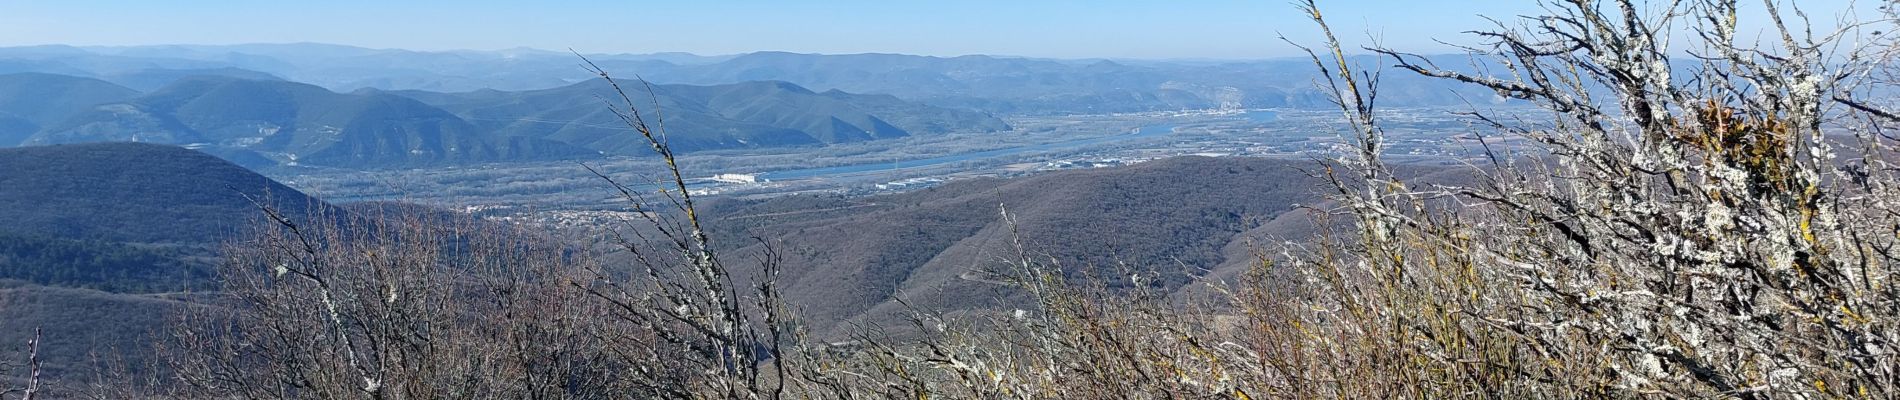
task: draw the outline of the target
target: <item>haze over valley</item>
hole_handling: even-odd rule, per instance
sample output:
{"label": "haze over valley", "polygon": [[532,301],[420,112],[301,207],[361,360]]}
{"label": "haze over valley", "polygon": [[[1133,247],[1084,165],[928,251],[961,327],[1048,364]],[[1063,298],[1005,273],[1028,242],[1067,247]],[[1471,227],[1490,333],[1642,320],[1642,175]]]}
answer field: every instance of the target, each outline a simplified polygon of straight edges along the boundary
{"label": "haze over valley", "polygon": [[[1314,122],[1331,103],[1315,86],[1310,62],[1298,59],[1224,62],[1065,60],[978,56],[944,58],[887,54],[830,55],[765,52],[716,57],[686,54],[588,55],[533,50],[424,52],[313,44],[95,47],[36,46],[0,49],[0,93],[17,100],[55,93],[52,102],[16,100],[0,107],[0,138],[13,145],[133,141],[179,145],[205,151],[331,198],[445,200],[468,205],[493,205],[482,196],[537,195],[539,206],[576,203],[572,192],[598,189],[570,167],[577,161],[637,171],[651,149],[604,103],[620,95],[583,68],[583,61],[651,83],[632,85],[640,106],[652,106],[669,126],[668,145],[697,155],[687,159],[700,179],[721,174],[752,174],[828,181],[727,187],[709,190],[755,194],[813,190],[863,191],[937,181],[953,176],[1008,174],[1081,165],[1107,165],[1185,154],[1264,155],[1287,156],[1326,149],[1335,132]],[[1385,102],[1410,109],[1419,124],[1440,123],[1474,100],[1502,107],[1495,95],[1417,77],[1389,82]],[[466,178],[496,170],[519,171],[544,185],[532,189]],[[1463,151],[1439,134],[1407,151],[1441,155]],[[849,165],[865,166],[856,170],[802,170]],[[457,187],[436,187],[445,178]]]}
{"label": "haze over valley", "polygon": [[1545,1],[1448,7],[1429,3],[1300,1],[1270,10],[1252,3],[1038,2],[643,3],[528,6],[494,3],[227,4],[206,0],[184,4],[19,4],[0,18],[0,400],[54,398],[814,398],[1884,398],[1900,395],[1900,295],[1892,284],[1900,264],[1899,100],[1900,10],[1892,1]]}

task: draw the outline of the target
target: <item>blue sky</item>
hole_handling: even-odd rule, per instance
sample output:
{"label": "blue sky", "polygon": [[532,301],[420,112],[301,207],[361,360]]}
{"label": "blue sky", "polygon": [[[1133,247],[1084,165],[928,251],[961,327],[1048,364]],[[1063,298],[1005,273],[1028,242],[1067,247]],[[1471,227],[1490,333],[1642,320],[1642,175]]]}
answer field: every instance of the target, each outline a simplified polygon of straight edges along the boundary
{"label": "blue sky", "polygon": [[[676,51],[715,55],[766,50],[823,53],[879,52],[933,55],[989,54],[1063,58],[1188,58],[1245,59],[1294,55],[1294,49],[1276,38],[1278,32],[1303,42],[1313,42],[1312,26],[1285,0],[867,0],[799,1],[737,0],[678,1],[310,0],[0,0],[0,46],[49,44],[108,45],[318,42],[384,48],[427,50],[516,48],[573,49],[591,53],[638,53]],[[1364,44],[1372,36],[1392,47],[1419,52],[1449,51],[1432,39],[1463,43],[1472,39],[1458,32],[1489,24],[1478,15],[1511,16],[1538,11],[1530,0],[1409,1],[1395,0],[1333,0],[1321,4],[1345,41]],[[1849,0],[1799,0],[1805,7],[1841,11]]]}

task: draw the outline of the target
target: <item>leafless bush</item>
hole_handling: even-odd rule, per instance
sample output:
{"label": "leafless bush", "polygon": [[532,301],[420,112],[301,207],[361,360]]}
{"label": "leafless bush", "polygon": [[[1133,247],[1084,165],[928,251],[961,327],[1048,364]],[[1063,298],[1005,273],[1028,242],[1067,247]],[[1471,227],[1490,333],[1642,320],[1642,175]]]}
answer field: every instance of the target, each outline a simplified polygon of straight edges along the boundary
{"label": "leafless bush", "polygon": [[[1408,183],[1393,177],[1383,160],[1374,103],[1377,91],[1340,56],[1317,57],[1353,126],[1355,151],[1340,158],[1330,170],[1344,214],[1354,218],[1358,232],[1286,257],[1311,277],[1299,295],[1281,300],[1268,347],[1292,363],[1275,368],[1297,395],[1373,394],[1436,397],[1614,396],[1725,397],[1893,397],[1900,386],[1896,356],[1897,297],[1889,282],[1896,264],[1894,169],[1882,159],[1892,154],[1892,138],[1876,135],[1887,116],[1852,99],[1872,67],[1886,62],[1891,42],[1862,21],[1845,21],[1838,32],[1810,33],[1806,14],[1763,2],[1773,41],[1759,48],[1738,43],[1736,1],[1669,2],[1651,7],[1626,0],[1603,3],[1577,0],[1544,2],[1548,14],[1476,34],[1491,42],[1473,51],[1505,69],[1489,75],[1451,71],[1417,56],[1375,48],[1407,71],[1475,84],[1551,111],[1541,129],[1473,112],[1492,129],[1536,143],[1521,154],[1490,148],[1490,164],[1473,167],[1481,184],[1463,186]],[[1670,33],[1680,25],[1695,31],[1689,58],[1672,57]],[[1843,159],[1842,145],[1857,145],[1859,158]]]}
{"label": "leafless bush", "polygon": [[227,251],[221,274],[227,298],[184,317],[161,343],[175,380],[168,389],[183,397],[300,398],[606,398],[629,388],[616,386],[625,370],[610,368],[599,348],[613,348],[631,336],[585,320],[593,311],[572,284],[578,278],[567,268],[574,253],[506,226],[437,221],[431,216],[387,216],[358,224],[320,217],[298,222],[272,211],[270,227]]}

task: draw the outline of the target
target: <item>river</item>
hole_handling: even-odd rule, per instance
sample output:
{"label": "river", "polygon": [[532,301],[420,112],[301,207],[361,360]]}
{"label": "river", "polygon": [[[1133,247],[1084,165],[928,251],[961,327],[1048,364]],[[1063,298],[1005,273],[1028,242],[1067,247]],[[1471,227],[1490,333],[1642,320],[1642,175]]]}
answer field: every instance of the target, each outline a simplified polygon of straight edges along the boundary
{"label": "river", "polygon": [[[1128,134],[1117,135],[1025,146],[965,153],[918,159],[828,167],[785,170],[759,173],[758,177],[767,180],[790,180],[878,171],[886,171],[931,166],[966,161],[987,159],[1033,152],[1070,149],[1111,142],[1164,136],[1172,133],[1180,125],[1174,122],[1141,127]],[[1247,112],[1244,117],[1252,122],[1262,123],[1274,120],[1277,116],[1273,111],[1257,110]]]}

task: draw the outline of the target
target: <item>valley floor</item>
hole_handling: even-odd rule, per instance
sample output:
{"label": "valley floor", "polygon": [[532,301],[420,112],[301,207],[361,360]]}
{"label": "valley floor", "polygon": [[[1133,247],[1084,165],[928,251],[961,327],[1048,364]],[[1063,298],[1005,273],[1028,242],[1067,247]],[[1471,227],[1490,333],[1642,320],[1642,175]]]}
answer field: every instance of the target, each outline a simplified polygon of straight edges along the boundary
{"label": "valley floor", "polygon": [[[1019,176],[1055,170],[1116,166],[1181,155],[1240,156],[1306,159],[1321,157],[1339,141],[1332,126],[1336,113],[1310,110],[1251,110],[1243,111],[1202,111],[1060,116],[1020,116],[1009,118],[1014,131],[926,136],[809,148],[684,153],[681,161],[699,195],[757,198],[801,193],[870,194],[908,191],[962,178]],[[392,200],[436,205],[497,215],[524,216],[535,214],[547,219],[574,219],[582,212],[610,209],[621,204],[609,185],[583,168],[582,163],[632,187],[651,186],[662,168],[651,158],[616,157],[590,161],[526,162],[469,166],[369,171],[303,168],[273,170],[266,173],[298,189],[335,202]],[[1393,153],[1422,163],[1455,164],[1471,156],[1478,147],[1450,109],[1422,108],[1390,110]]]}

